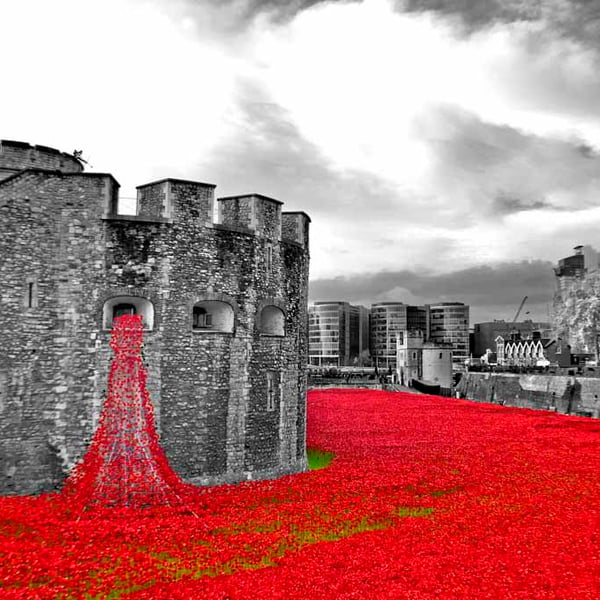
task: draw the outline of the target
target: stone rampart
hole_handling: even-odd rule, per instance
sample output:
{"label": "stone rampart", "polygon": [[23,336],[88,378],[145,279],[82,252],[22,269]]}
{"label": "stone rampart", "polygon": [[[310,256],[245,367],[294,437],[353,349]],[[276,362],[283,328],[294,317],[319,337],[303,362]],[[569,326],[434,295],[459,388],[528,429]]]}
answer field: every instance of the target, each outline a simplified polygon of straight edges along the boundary
{"label": "stone rampart", "polygon": [[578,378],[574,376],[518,374],[502,373],[477,373],[471,372],[464,375],[457,387],[457,391],[461,396],[472,400],[502,404],[508,406],[523,407],[598,418],[600,417],[600,378]]}

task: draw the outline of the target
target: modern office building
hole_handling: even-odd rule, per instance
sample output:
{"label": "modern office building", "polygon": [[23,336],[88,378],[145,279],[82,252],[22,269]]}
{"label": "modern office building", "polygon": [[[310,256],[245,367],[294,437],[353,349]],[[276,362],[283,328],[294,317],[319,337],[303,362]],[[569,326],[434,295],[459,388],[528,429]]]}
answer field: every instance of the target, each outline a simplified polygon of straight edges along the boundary
{"label": "modern office building", "polygon": [[309,364],[316,366],[336,367],[358,365],[368,360],[369,346],[369,310],[362,306],[351,305],[347,302],[335,301],[337,302],[316,302],[309,306]]}
{"label": "modern office building", "polygon": [[558,266],[554,268],[558,289],[561,291],[567,287],[575,280],[583,278],[587,274],[594,272],[599,268],[599,256],[597,251],[592,247],[588,245],[579,245],[574,247],[574,254],[568,257],[559,260]]}
{"label": "modern office building", "polygon": [[590,319],[590,306],[594,306],[598,297],[598,283],[600,279],[598,253],[592,247],[579,245],[574,248],[575,254],[559,260],[558,265],[555,269],[556,281],[556,289],[553,302],[552,328],[554,335],[568,342],[573,353],[577,355],[593,354],[600,363],[600,327],[595,319]]}
{"label": "modern office building", "polygon": [[351,306],[352,323],[358,322],[358,362],[360,366],[370,365],[371,358],[370,353],[370,309],[360,305],[356,306]]}
{"label": "modern office building", "polygon": [[374,303],[371,308],[371,353],[374,364],[380,368],[395,369],[397,365],[396,333],[404,331],[413,331],[420,330],[427,334],[427,312],[424,306],[411,306],[397,302]]}
{"label": "modern office building", "polygon": [[462,367],[469,358],[469,306],[459,302],[443,302],[436,304],[426,305],[429,330],[429,341],[438,344],[451,344],[453,351],[453,365]]}

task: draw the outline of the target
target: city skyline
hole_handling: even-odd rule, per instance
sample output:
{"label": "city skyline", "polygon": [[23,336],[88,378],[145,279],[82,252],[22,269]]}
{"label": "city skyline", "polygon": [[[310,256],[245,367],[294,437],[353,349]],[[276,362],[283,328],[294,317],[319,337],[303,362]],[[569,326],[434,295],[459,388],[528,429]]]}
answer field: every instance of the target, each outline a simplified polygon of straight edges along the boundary
{"label": "city skyline", "polygon": [[547,320],[555,284],[552,268],[578,244],[600,245],[600,107],[600,32],[598,10],[582,0],[485,0],[454,2],[431,0],[294,1],[250,0],[109,0],[91,2],[24,0],[0,8],[0,50],[8,59],[3,69],[4,93],[0,99],[0,137],[53,146],[65,151],[82,150],[88,170],[112,173],[121,184],[125,203],[135,195],[135,186],[167,176],[217,183],[217,197],[256,191],[284,201],[289,210],[305,210],[312,218],[311,300],[343,299],[355,304],[397,301],[415,305],[454,300],[471,306],[471,323],[513,317],[523,296],[529,296],[520,318]]}

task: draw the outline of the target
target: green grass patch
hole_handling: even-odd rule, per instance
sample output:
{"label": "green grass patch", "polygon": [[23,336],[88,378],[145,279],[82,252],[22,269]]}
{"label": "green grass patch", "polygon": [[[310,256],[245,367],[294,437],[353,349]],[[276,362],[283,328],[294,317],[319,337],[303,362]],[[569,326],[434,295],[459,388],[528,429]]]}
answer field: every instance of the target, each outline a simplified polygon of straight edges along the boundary
{"label": "green grass patch", "polygon": [[315,449],[307,449],[307,455],[308,465],[310,470],[316,470],[324,468],[328,466],[333,460],[336,455],[332,452],[323,451]]}
{"label": "green grass patch", "polygon": [[425,507],[421,507],[399,506],[394,512],[395,515],[402,517],[430,517],[434,511],[434,508]]}

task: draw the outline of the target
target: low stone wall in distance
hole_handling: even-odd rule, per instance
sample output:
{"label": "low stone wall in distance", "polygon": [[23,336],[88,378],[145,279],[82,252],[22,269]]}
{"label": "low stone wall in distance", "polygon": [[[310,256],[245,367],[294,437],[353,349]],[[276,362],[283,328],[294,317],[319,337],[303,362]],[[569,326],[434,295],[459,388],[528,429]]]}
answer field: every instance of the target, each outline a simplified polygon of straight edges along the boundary
{"label": "low stone wall in distance", "polygon": [[554,411],[559,413],[600,418],[600,378],[538,374],[517,374],[488,372],[484,373],[469,372],[464,374],[456,389],[460,397],[472,400],[499,404],[510,406]]}

